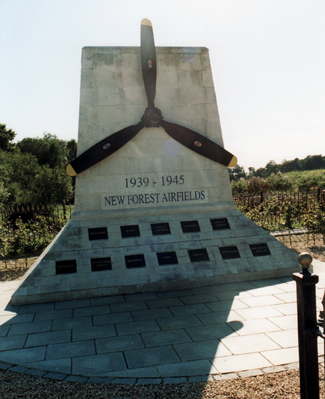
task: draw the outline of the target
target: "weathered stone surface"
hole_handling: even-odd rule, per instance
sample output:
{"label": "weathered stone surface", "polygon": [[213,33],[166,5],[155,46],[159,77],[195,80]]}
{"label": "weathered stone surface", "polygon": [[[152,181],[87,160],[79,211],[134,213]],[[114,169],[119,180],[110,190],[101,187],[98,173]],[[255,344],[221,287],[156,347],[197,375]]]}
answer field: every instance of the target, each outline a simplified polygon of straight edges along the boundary
{"label": "weathered stone surface", "polygon": [[[232,199],[227,168],[197,154],[172,139],[163,128],[143,128],[131,141],[109,157],[77,176],[76,183],[75,209],[69,222],[31,268],[12,297],[12,303],[20,304],[73,299],[170,289],[183,289],[188,287],[287,275],[297,270],[296,255],[237,211]],[[139,122],[147,105],[140,62],[140,49],[133,47],[85,47],[82,52],[82,63],[78,155],[94,144],[115,132]],[[208,52],[206,48],[164,48],[157,47],[157,86],[155,104],[162,112],[165,120],[193,129],[222,146],[223,142]],[[70,263],[76,260],[76,273],[56,274],[57,261]],[[237,246],[240,258],[223,260],[219,247]],[[178,264],[159,264],[156,253],[175,252]],[[250,244],[266,244],[271,252],[266,256],[254,256],[250,248]],[[92,271],[91,264],[103,258],[110,258],[112,269]],[[140,235],[128,238],[122,237],[121,226],[138,226]],[[192,263],[188,250],[206,250],[206,258]],[[180,222],[189,222],[195,220],[200,230],[193,232],[183,232]],[[126,265],[125,256],[143,257],[144,261]],[[89,239],[89,232],[106,232],[95,239]],[[162,228],[153,235],[152,224]],[[222,223],[212,224],[213,219],[223,219]]]}

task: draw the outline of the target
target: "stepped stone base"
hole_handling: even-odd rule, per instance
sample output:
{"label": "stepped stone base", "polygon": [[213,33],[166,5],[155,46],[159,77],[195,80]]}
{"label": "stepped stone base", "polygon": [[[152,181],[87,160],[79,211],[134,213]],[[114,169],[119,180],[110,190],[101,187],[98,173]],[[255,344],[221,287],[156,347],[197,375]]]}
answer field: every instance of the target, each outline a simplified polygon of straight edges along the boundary
{"label": "stepped stone base", "polygon": [[150,291],[175,289],[216,284],[286,276],[299,270],[297,255],[238,211],[233,203],[225,203],[184,209],[177,214],[166,209],[158,216],[146,210],[146,214],[138,212],[125,217],[105,218],[101,212],[76,213],[26,274],[20,286],[12,297],[12,304],[23,304]]}
{"label": "stepped stone base", "polygon": [[[120,150],[76,176],[75,210],[70,221],[28,272],[12,298],[13,304],[20,304],[171,289],[289,275],[298,269],[297,255],[238,212],[232,198],[228,171],[226,167],[202,156],[172,139],[161,126],[143,129]],[[128,126],[137,124],[148,104],[143,82],[139,47],[85,47],[82,52],[82,60],[78,146],[78,156],[99,141],[107,137],[108,143],[110,135]],[[155,102],[166,120],[196,131],[223,147],[223,141],[208,50],[204,48],[192,48],[158,47],[157,52],[157,86]]]}

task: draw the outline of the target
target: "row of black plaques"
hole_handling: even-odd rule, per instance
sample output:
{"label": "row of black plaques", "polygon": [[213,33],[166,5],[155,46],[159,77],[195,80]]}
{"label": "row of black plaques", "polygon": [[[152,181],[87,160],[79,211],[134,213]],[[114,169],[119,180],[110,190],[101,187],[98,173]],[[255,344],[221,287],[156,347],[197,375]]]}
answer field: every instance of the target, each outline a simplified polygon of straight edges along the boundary
{"label": "row of black plaques", "polygon": [[[56,261],[56,274],[62,274],[77,273],[77,264],[76,260],[68,260],[64,261]],[[95,272],[96,271],[111,270],[112,268],[111,257],[106,257],[104,258],[97,258],[91,259],[91,270]],[[134,255],[125,256],[125,262],[126,268],[130,269],[142,267],[146,266],[145,258],[144,254],[138,254]],[[169,252],[164,252],[156,253],[158,262],[160,266],[167,265],[178,264],[177,256],[175,251],[171,251]],[[205,247],[200,249],[188,250],[189,257],[191,262],[195,262],[210,261],[209,256]],[[222,258],[225,260],[240,258],[240,254],[237,246],[228,246],[219,248]],[[250,244],[250,248],[254,257],[271,255],[270,251],[266,243],[262,243],[260,244]]]}
{"label": "row of black plaques", "polygon": [[[89,228],[88,231],[89,240],[97,240],[108,239],[108,234],[107,227],[100,227],[96,228]],[[120,226],[122,238],[139,237],[140,235],[140,230],[139,225],[128,225],[126,226]],[[171,234],[169,223],[165,222],[166,223],[157,223],[151,224],[152,235],[160,235]],[[201,232],[199,224],[197,220],[191,221],[181,221],[181,226],[183,233],[188,233]],[[217,230],[230,229],[229,223],[227,218],[221,218],[217,219],[210,219],[211,225],[213,230]]]}

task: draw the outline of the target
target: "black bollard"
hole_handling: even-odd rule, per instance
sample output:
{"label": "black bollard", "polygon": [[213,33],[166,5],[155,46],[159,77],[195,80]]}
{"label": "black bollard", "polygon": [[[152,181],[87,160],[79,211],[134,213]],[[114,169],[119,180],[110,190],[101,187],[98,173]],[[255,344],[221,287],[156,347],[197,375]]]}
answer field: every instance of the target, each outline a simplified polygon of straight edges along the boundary
{"label": "black bollard", "polygon": [[298,331],[299,351],[300,385],[301,399],[319,399],[319,385],[318,362],[317,337],[322,335],[318,327],[316,317],[316,299],[315,286],[319,280],[318,276],[310,273],[308,269],[312,261],[311,255],[307,253],[303,253],[299,255],[298,260],[302,267],[302,273],[293,273],[293,278],[296,282],[297,292]]}

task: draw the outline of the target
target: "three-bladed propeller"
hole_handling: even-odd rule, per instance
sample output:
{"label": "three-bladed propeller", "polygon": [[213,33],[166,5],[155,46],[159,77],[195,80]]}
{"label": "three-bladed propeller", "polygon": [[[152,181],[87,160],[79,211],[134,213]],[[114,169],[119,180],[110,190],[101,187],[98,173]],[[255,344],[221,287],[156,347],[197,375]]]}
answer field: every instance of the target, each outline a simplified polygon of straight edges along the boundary
{"label": "three-bladed propeller", "polygon": [[156,55],[152,25],[148,19],[143,19],[141,23],[141,62],[143,79],[148,105],[139,123],[125,128],[113,134],[102,140],[90,148],[80,155],[66,167],[67,174],[71,176],[75,176],[101,161],[118,150],[128,142],[144,127],[163,127],[167,134],[184,146],[201,155],[220,164],[231,168],[237,164],[237,158],[216,143],[196,132],[192,130],[174,123],[171,123],[163,120],[162,112],[156,107],[154,103],[156,92],[156,78],[157,74]]}

